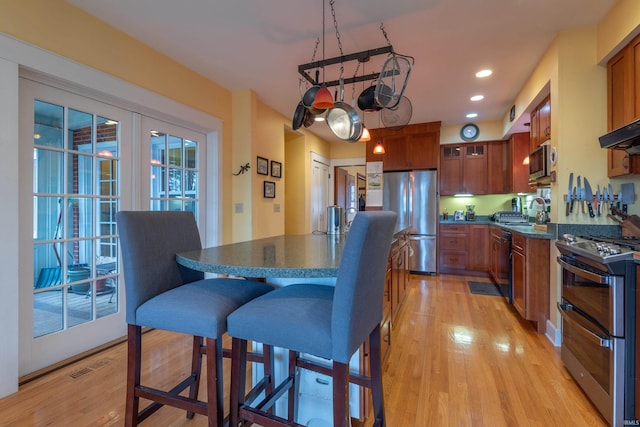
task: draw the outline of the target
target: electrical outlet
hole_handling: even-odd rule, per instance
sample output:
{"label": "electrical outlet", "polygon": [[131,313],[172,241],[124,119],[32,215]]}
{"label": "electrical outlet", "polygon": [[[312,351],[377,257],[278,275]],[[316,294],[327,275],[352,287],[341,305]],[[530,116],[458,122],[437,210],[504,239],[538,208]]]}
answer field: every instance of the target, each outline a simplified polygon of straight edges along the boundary
{"label": "electrical outlet", "polygon": [[235,213],[243,213],[243,203],[235,203]]}

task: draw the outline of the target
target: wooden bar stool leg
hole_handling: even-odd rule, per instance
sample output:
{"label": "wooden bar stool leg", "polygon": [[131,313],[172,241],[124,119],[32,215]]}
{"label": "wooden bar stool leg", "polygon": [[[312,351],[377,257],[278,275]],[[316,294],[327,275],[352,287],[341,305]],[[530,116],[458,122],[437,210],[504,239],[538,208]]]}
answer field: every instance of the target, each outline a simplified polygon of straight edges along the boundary
{"label": "wooden bar stool leg", "polygon": [[222,349],[221,340],[210,338],[205,338],[207,358],[207,401],[208,423],[209,427],[222,427],[224,422],[224,395],[222,377],[223,370],[222,363]]}
{"label": "wooden bar stool leg", "polygon": [[369,338],[370,344],[370,355],[369,359],[370,367],[371,384],[374,420],[373,427],[385,427],[386,425],[384,406],[384,397],[382,380],[381,347],[381,341],[380,328],[378,325],[371,334]]}
{"label": "wooden bar stool leg", "polygon": [[128,352],[127,375],[126,398],[125,423],[125,427],[134,427],[138,425],[139,397],[137,396],[136,389],[140,384],[141,372],[141,345],[142,335],[140,326],[128,325]]}
{"label": "wooden bar stool leg", "polygon": [[241,406],[245,403],[246,387],[246,373],[247,351],[247,341],[237,338],[232,338],[232,357],[231,372],[230,395],[229,427],[237,427],[239,424],[239,411]]}
{"label": "wooden bar stool leg", "polygon": [[[202,337],[194,336],[193,339],[192,362],[191,367],[191,375],[195,382],[190,386],[189,398],[191,399],[196,400],[198,396],[201,375],[202,357]],[[194,415],[194,412],[188,410],[187,415],[187,419],[192,419]]]}
{"label": "wooden bar stool leg", "polygon": [[333,405],[334,427],[350,427],[349,416],[349,365],[333,361],[333,368],[332,378],[333,382]]}

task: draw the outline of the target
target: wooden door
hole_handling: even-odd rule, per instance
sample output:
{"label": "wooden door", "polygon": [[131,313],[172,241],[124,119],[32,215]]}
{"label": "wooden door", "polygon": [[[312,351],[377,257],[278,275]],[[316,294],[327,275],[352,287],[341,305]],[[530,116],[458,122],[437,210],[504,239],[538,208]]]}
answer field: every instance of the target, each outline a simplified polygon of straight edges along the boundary
{"label": "wooden door", "polygon": [[339,205],[346,209],[349,205],[349,201],[348,197],[349,193],[349,174],[347,170],[339,167],[335,167],[334,172],[334,205]]}

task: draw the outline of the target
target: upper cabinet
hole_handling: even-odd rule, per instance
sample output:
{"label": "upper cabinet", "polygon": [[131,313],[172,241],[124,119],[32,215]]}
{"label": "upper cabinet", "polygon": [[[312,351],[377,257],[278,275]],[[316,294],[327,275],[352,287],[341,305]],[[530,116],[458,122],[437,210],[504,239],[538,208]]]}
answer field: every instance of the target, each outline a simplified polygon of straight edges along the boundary
{"label": "upper cabinet", "polygon": [[[636,119],[640,118],[640,36],[634,39],[617,54],[607,62],[607,92],[608,112],[607,123],[609,132],[627,124]],[[623,150],[608,149],[608,177],[614,177],[640,173],[640,158],[636,156],[631,156]]]}
{"label": "upper cabinet", "polygon": [[529,171],[528,166],[524,162],[525,158],[529,156],[530,142],[530,133],[526,132],[512,134],[509,143],[511,170],[510,180],[511,186],[511,192],[518,193],[526,193],[533,192],[529,184]]}
{"label": "upper cabinet", "polygon": [[533,151],[542,144],[550,139],[551,135],[551,109],[550,96],[548,96],[531,112],[530,131],[530,151]]}
{"label": "upper cabinet", "polygon": [[[440,133],[441,122],[431,122],[406,126],[401,128],[383,128],[370,130],[371,140],[367,142],[366,157],[366,162],[383,161],[383,171],[392,171],[418,169],[438,169]],[[385,150],[384,154],[373,154],[373,148],[378,142],[382,142]]]}
{"label": "upper cabinet", "polygon": [[463,193],[469,193],[474,195],[495,194],[503,194],[513,192],[530,192],[531,190],[528,185],[528,168],[522,164],[522,160],[528,155],[529,143],[529,136],[528,133],[516,134],[508,141],[490,141],[474,143],[448,144],[440,146],[440,195],[453,195]]}
{"label": "upper cabinet", "polygon": [[467,143],[465,144],[449,144],[441,146],[440,191],[440,195],[452,195],[462,193],[468,193],[476,195],[488,193],[487,164],[488,152],[486,143]]}

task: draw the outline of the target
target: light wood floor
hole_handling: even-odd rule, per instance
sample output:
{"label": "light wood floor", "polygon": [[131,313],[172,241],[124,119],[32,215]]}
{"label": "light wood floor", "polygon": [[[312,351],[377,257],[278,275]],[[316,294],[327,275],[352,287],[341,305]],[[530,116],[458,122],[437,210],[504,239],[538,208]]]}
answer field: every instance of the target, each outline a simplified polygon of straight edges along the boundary
{"label": "light wood floor", "polygon": [[[431,426],[607,426],[605,422],[563,368],[558,352],[544,336],[536,334],[531,325],[520,321],[512,308],[500,297],[469,294],[465,277],[441,275],[437,277],[413,276],[408,297],[395,326],[392,348],[384,375],[388,427]],[[24,384],[18,393],[0,400],[0,426],[102,426],[123,424],[126,349],[124,345],[117,346]],[[144,336],[145,363],[153,372],[153,382],[157,385],[169,385],[188,372],[190,339],[166,332],[152,331]],[[185,420],[183,412],[170,408],[164,408],[143,424],[149,426],[206,426],[206,418],[197,415],[193,421]],[[148,370],[143,373],[143,379],[150,376]]]}

